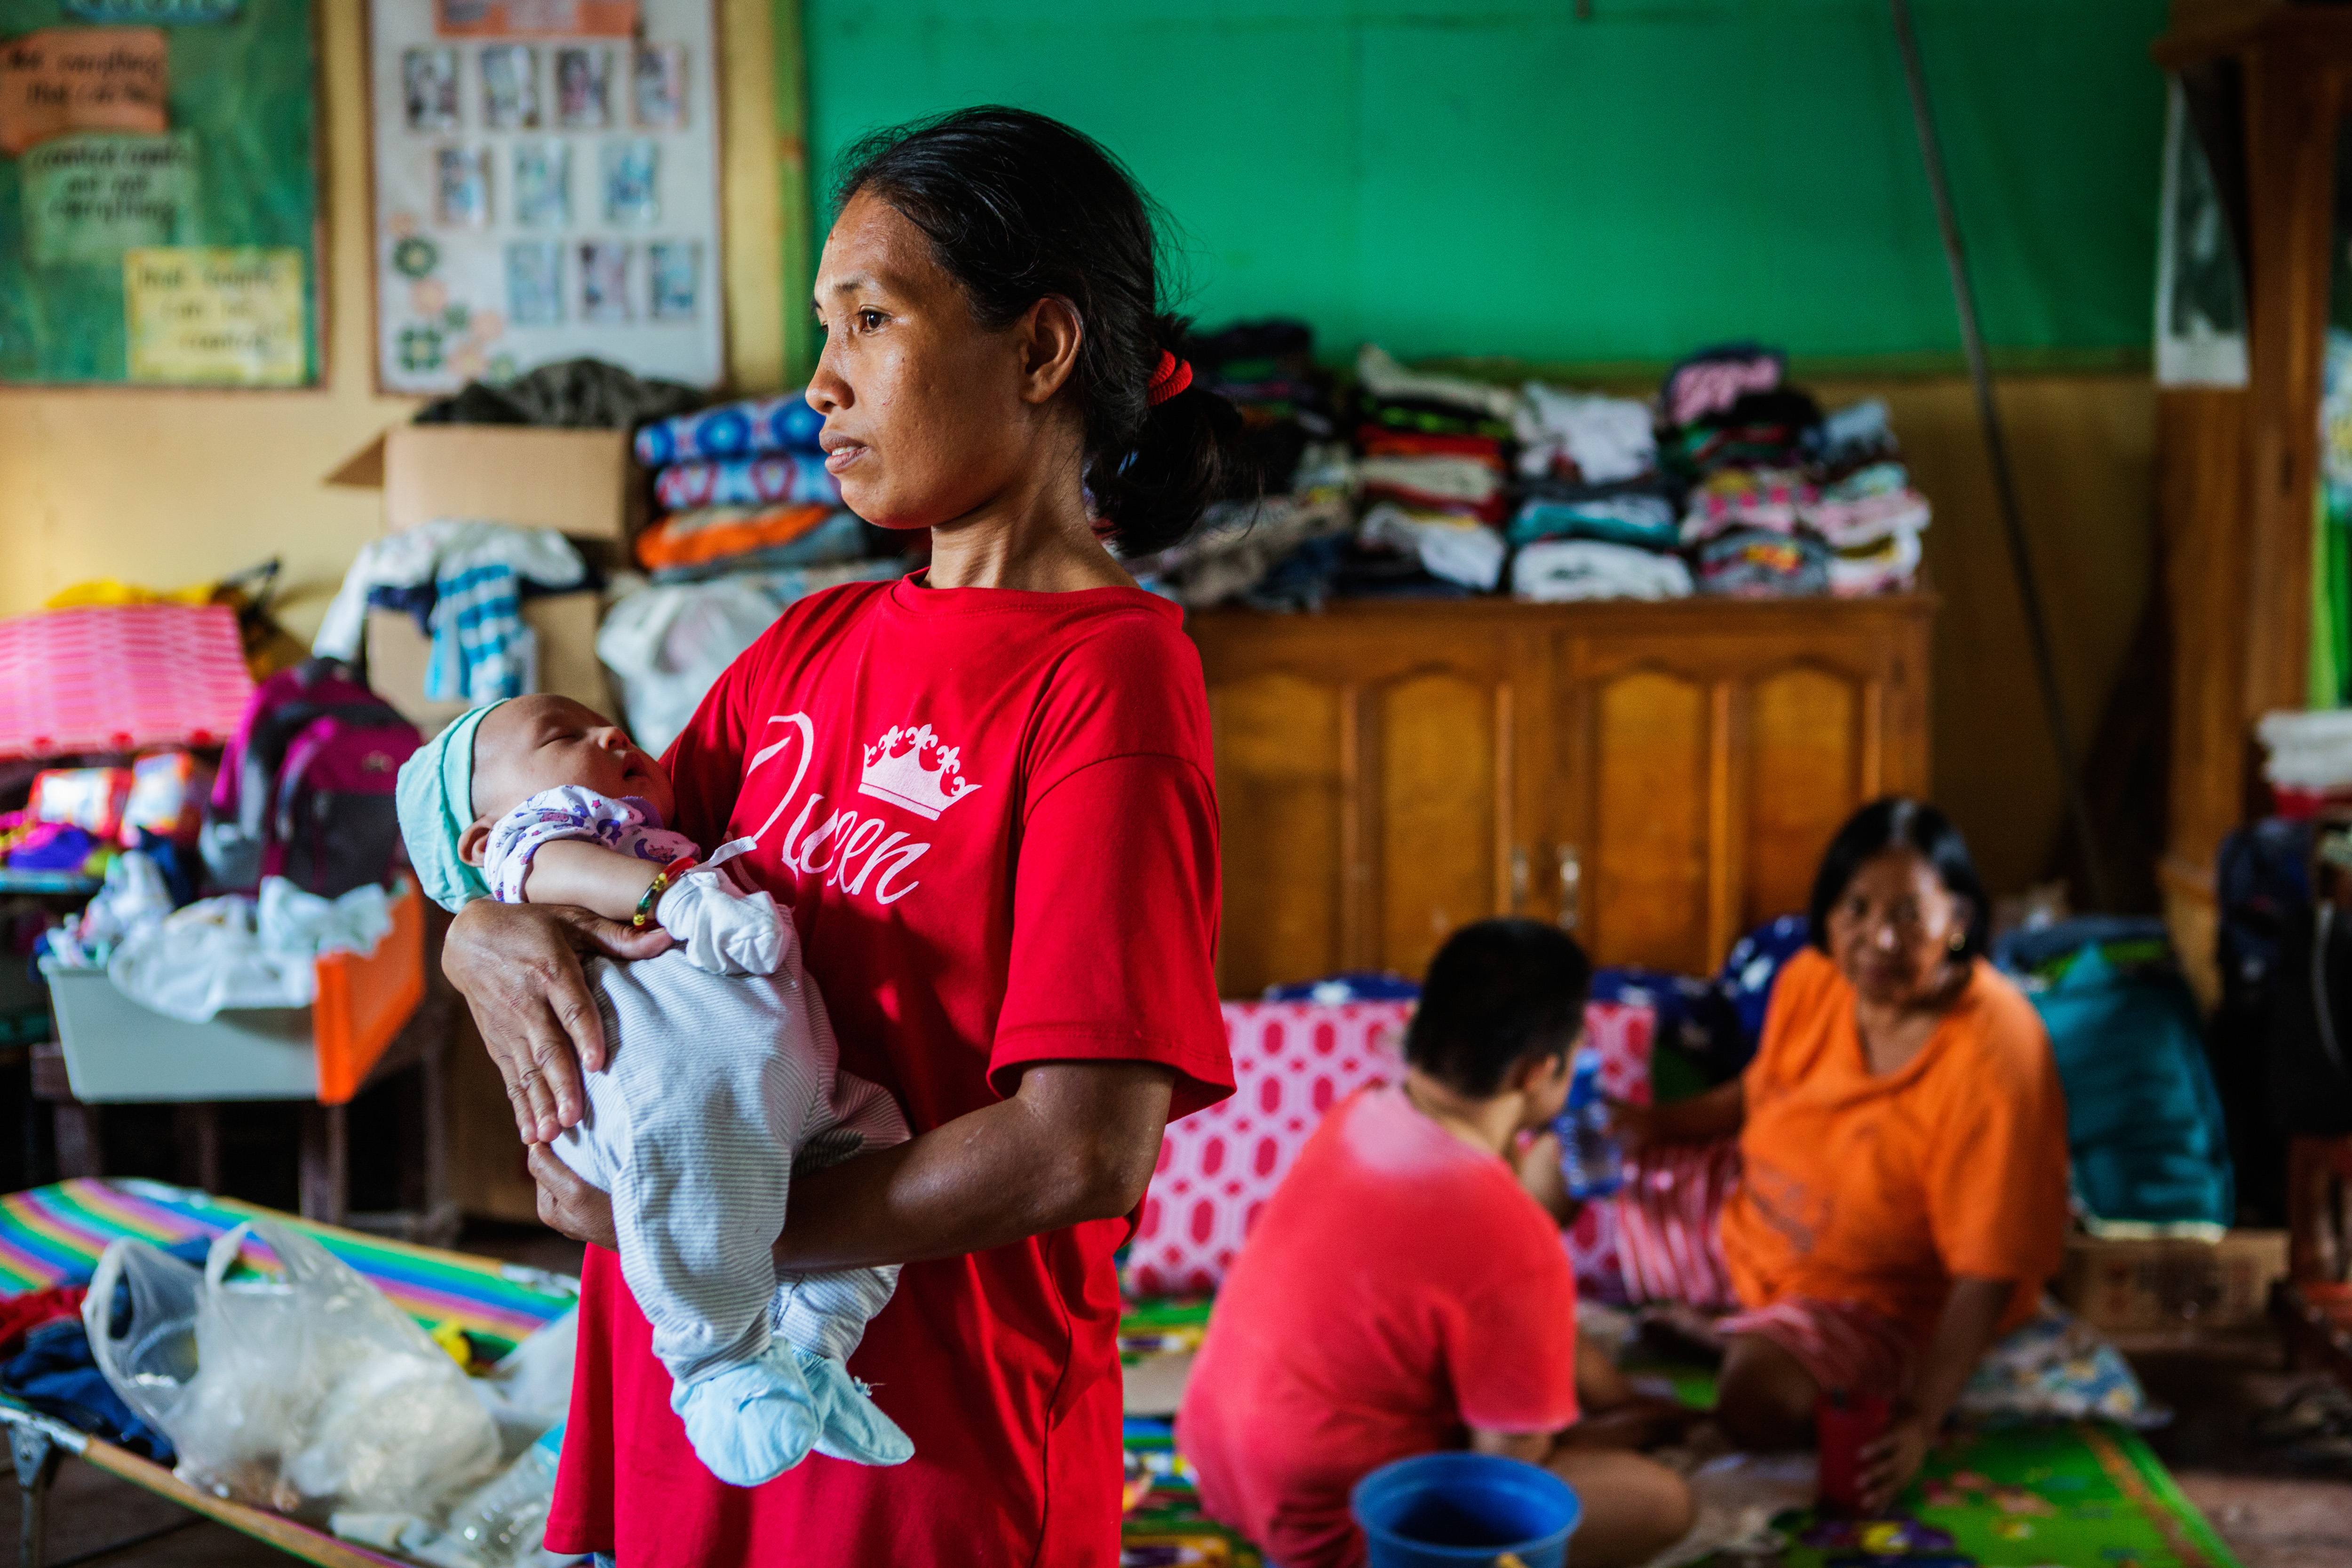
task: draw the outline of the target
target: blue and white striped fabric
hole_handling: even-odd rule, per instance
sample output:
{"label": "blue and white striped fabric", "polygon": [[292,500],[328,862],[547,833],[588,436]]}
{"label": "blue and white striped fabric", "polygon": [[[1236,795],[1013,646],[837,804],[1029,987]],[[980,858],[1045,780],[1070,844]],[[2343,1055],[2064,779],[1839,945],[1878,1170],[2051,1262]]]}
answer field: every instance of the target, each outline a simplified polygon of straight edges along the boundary
{"label": "blue and white striped fabric", "polygon": [[478,704],[520,696],[536,686],[536,639],[520,617],[520,580],[512,567],[500,562],[460,564],[437,579],[436,602],[430,616],[431,637],[424,695],[430,700],[460,700]]}
{"label": "blue and white striped fabric", "polygon": [[785,452],[816,454],[823,416],[808,405],[798,390],[772,397],[738,402],[648,424],[637,432],[634,447],[639,463],[656,469],[678,463]]}

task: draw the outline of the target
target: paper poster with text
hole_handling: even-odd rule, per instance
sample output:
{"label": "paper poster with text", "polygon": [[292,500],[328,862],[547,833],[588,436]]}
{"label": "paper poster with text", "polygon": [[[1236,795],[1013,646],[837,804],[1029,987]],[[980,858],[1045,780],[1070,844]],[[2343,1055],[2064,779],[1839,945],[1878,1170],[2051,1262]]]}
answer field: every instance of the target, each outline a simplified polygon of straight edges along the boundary
{"label": "paper poster with text", "polygon": [[305,376],[306,318],[303,253],[292,248],[173,247],[129,249],[123,258],[130,379],[134,382],[256,386],[300,385]]}

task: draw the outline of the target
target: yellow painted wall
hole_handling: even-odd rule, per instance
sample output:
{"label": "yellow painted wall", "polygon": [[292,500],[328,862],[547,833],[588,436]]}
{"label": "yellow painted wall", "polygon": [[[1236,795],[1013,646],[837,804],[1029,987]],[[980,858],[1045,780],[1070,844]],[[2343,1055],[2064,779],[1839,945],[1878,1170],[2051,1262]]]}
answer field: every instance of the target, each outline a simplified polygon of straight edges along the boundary
{"label": "yellow painted wall", "polygon": [[[326,486],[325,476],[417,405],[414,400],[377,395],[373,389],[368,188],[362,8],[356,0],[320,0],[326,224],[324,384],[299,392],[225,392],[101,388],[64,390],[0,389],[0,615],[32,609],[62,586],[103,575],[163,587],[215,577],[274,554],[284,556],[291,595],[285,618],[306,639],[361,542],[379,531],[379,500],[373,492]],[[729,353],[738,384],[772,388],[783,376],[779,260],[782,228],[769,7],[758,0],[722,0],[725,273]]]}
{"label": "yellow painted wall", "polygon": [[[326,166],[328,346],[324,385],[296,393],[0,389],[0,615],[31,609],[61,586],[104,574],[163,587],[212,577],[278,553],[294,591],[285,618],[306,637],[358,546],[380,528],[375,494],[325,485],[324,478],[415,405],[372,391],[366,155],[360,6],[352,0],[322,0]],[[1938,519],[1929,537],[1929,566],[1945,602],[1936,643],[1936,791],[1970,834],[1995,889],[2015,889],[2039,877],[2056,837],[2062,809],[1967,383],[1943,379],[1816,382],[1824,401],[1883,395]],[[2001,393],[2082,743],[2091,735],[2150,584],[2153,396],[2144,375],[2011,378]],[[724,0],[726,290],[730,358],[738,385],[765,389],[784,384],[784,279],[804,278],[807,262],[785,204],[800,200],[803,159],[796,97],[776,101],[777,57],[797,59],[797,37],[779,37],[762,0]]]}

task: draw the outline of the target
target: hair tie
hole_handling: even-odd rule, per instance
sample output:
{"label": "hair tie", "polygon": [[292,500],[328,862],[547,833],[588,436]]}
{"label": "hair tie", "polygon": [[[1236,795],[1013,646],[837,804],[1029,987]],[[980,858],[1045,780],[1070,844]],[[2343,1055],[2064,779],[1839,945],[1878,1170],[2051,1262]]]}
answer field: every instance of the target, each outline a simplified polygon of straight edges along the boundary
{"label": "hair tie", "polygon": [[1164,350],[1147,390],[1148,405],[1157,406],[1187,389],[1192,382],[1192,369],[1189,362],[1178,359],[1170,352]]}

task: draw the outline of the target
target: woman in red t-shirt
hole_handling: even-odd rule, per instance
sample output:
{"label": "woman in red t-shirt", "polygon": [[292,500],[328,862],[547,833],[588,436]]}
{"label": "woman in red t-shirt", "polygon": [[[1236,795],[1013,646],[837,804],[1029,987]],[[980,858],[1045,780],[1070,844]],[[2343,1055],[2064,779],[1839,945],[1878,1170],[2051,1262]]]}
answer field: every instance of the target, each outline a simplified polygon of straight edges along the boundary
{"label": "woman in red t-shirt", "polygon": [[[735,867],[790,907],[841,1043],[841,1065],[895,1091],[918,1134],[907,1144],[795,1177],[780,1268],[908,1265],[850,1365],[916,1444],[908,1464],[879,1469],[816,1458],[761,1489],[728,1489],[693,1459],[611,1247],[610,1205],[534,1146],[542,1215],[587,1242],[578,1367],[548,1544],[644,1565],[1115,1563],[1120,1470],[1115,1252],[1145,1191],[1165,1122],[1232,1091],[1211,966],[1218,908],[1217,834],[1204,682],[1173,605],[1137,589],[1103,542],[1131,557],[1181,538],[1221,489],[1238,417],[1172,356],[1184,323],[1158,313],[1153,227],[1126,173],[1091,140],[1039,115],[985,108],[887,134],[857,149],[815,282],[815,310],[828,339],[807,394],[846,504],[873,524],[931,531],[928,572],[814,595],[796,604],[719,680],[670,753],[681,829],[707,847],[750,839]],[[666,942],[571,910],[479,902],[457,916],[445,960],[505,1078],[525,1142],[541,1145],[581,1114],[580,1068],[597,1069],[607,1044],[578,956],[643,957]]]}

